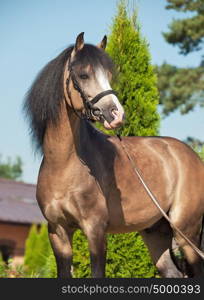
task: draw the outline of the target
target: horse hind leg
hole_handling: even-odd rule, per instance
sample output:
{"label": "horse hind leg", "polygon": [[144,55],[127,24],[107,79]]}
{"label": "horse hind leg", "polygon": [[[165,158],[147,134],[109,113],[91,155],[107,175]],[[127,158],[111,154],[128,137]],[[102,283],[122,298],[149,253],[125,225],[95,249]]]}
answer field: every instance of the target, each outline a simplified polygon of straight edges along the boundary
{"label": "horse hind leg", "polygon": [[182,278],[183,276],[182,272],[177,268],[177,266],[172,259],[171,248],[172,250],[173,233],[171,228],[164,218],[162,219],[150,228],[142,231],[140,233],[150,253],[152,259],[155,265],[158,270],[161,277],[166,278]]}
{"label": "horse hind leg", "polygon": [[72,239],[74,231],[72,230],[65,230],[61,225],[57,224],[50,224],[49,222],[48,226],[48,230],[50,242],[53,250],[56,261],[57,269],[57,277],[60,278],[68,278],[72,277],[71,275],[72,253]]}
{"label": "horse hind leg", "polygon": [[[203,260],[202,259],[188,243],[183,239],[179,233],[174,230],[174,236],[177,243],[183,253],[187,263],[186,266],[186,273],[187,277],[198,277],[203,276],[204,272],[203,264]],[[175,224],[191,241],[192,242],[199,248],[200,248],[200,235],[202,223],[202,219],[201,219],[193,224],[189,221],[189,224],[186,220],[182,222],[181,220],[176,222],[174,220],[173,224]]]}

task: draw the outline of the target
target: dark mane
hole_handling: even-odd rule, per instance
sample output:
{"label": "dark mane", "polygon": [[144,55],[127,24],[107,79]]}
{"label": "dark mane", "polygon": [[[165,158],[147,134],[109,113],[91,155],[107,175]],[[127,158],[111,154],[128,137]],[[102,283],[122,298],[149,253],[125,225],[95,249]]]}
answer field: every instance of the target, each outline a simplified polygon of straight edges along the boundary
{"label": "dark mane", "polygon": [[[63,79],[64,67],[73,50],[73,46],[71,46],[66,49],[58,56],[47,64],[38,75],[26,96],[23,107],[24,112],[30,126],[30,133],[34,144],[37,150],[42,150],[42,146],[45,132],[48,122],[57,123],[61,104],[64,98]],[[93,45],[85,44],[82,50],[78,52],[74,61],[73,64],[79,64],[83,65],[91,64],[94,68],[100,65],[111,72],[113,71],[113,63],[106,53]]]}

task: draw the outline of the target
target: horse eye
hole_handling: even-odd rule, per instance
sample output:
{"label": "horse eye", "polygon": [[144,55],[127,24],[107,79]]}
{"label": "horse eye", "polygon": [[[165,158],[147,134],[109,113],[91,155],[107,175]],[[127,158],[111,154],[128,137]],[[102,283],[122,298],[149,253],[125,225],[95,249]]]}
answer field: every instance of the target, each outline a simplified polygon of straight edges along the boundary
{"label": "horse eye", "polygon": [[88,74],[84,73],[83,73],[79,75],[80,79],[81,79],[85,80],[89,78]]}

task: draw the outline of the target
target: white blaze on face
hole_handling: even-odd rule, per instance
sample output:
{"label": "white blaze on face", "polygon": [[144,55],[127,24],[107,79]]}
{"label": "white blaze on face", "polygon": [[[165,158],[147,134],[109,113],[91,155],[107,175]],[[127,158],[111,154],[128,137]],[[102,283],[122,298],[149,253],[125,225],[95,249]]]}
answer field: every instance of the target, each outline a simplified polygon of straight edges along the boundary
{"label": "white blaze on face", "polygon": [[[112,89],[109,82],[107,75],[101,68],[98,68],[97,72],[96,70],[96,77],[101,90],[102,91],[110,90]],[[124,111],[124,110],[118,99],[116,95],[112,94],[111,94],[107,96],[110,97],[111,97],[118,110],[119,113],[122,117],[123,119]],[[114,115],[115,119],[117,116],[118,115]],[[105,101],[105,97],[104,96],[104,101]],[[103,97],[102,99],[99,101],[103,100]]]}

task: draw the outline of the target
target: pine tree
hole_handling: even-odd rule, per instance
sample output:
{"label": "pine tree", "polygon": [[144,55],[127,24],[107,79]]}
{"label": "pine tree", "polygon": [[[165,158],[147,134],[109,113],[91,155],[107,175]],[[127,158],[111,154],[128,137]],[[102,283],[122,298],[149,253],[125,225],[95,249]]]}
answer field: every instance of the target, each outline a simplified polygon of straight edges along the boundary
{"label": "pine tree", "polygon": [[169,26],[169,32],[163,34],[167,42],[173,45],[177,45],[180,49],[180,53],[186,55],[191,52],[201,50],[201,46],[204,41],[204,0],[167,0],[168,4],[166,7],[168,9],[173,9],[179,12],[188,12],[193,13],[188,17],[184,19],[174,19]]}
{"label": "pine tree", "polygon": [[204,80],[203,75],[204,71],[204,67],[202,66],[195,68],[181,68],[164,63],[162,65],[156,68],[158,75],[158,86],[160,93],[160,104],[162,105],[163,113],[166,116],[173,112],[179,108],[181,114],[186,114],[190,111],[198,104],[202,107],[204,106]]}
{"label": "pine tree", "polygon": [[128,12],[128,7],[125,1],[121,0],[118,4],[117,12],[114,18],[111,28],[111,32],[108,38],[108,44],[107,51],[115,63],[117,68],[116,72],[117,74],[116,78],[113,82],[113,87],[118,93],[118,97],[124,107],[126,115],[126,122],[120,133],[127,136],[143,136],[154,135],[158,134],[159,116],[157,112],[158,98],[157,81],[150,60],[150,55],[147,42],[141,35],[140,26],[138,25],[136,8],[129,17]]}
{"label": "pine tree", "polygon": [[[204,107],[204,79],[203,75],[204,71],[204,56],[202,56],[200,64],[196,67],[179,68],[165,63],[158,67],[157,66],[158,78],[158,86],[160,93],[160,104],[162,104],[163,110],[163,114],[167,115],[177,109],[180,109],[181,114],[185,114],[193,110],[196,105],[200,105],[200,107]],[[165,7],[168,9],[175,9],[177,12],[188,13],[185,19],[175,19],[170,23],[168,32],[163,33],[165,40],[170,44],[174,46],[178,46],[180,54],[185,55],[195,51],[202,50],[204,39],[204,0],[167,0],[168,5]]]}

